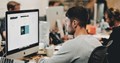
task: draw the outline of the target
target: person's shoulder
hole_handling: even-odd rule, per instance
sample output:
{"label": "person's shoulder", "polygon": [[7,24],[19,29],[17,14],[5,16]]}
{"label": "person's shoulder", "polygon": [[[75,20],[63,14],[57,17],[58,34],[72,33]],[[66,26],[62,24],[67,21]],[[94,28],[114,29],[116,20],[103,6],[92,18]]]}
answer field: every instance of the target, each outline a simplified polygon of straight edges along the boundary
{"label": "person's shoulder", "polygon": [[98,39],[92,35],[86,35],[80,39],[82,40],[80,41],[84,41],[86,45],[87,43],[88,45],[92,43],[93,44],[97,46],[98,44],[98,46],[101,45],[102,45]]}
{"label": "person's shoulder", "polygon": [[74,39],[70,39],[72,40],[68,40],[64,42],[64,45],[72,44]]}
{"label": "person's shoulder", "polygon": [[113,30],[114,31],[120,30],[120,26],[116,27],[114,27]]}
{"label": "person's shoulder", "polygon": [[75,46],[76,46],[77,42],[76,44],[76,39],[74,38],[75,39],[71,39],[64,42],[63,45],[65,47],[71,48]]}
{"label": "person's shoulder", "polygon": [[64,45],[77,45],[75,44],[79,43],[83,42],[83,39],[87,38],[83,36],[78,36],[65,42]]}

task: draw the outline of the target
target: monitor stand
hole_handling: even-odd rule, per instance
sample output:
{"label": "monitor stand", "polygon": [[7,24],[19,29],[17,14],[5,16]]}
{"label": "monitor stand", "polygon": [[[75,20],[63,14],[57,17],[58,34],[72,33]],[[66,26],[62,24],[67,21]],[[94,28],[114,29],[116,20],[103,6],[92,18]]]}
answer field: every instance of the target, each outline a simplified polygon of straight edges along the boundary
{"label": "monitor stand", "polygon": [[38,52],[39,48],[38,46],[31,48],[21,51],[20,52],[9,55],[5,56],[8,58],[14,58],[12,59],[22,58],[31,54]]}

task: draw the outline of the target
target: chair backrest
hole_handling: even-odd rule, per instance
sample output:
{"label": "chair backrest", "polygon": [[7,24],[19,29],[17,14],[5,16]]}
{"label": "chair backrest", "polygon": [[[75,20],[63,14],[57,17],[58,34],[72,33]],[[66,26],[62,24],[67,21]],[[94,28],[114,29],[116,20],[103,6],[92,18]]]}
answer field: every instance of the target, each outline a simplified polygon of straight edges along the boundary
{"label": "chair backrest", "polygon": [[89,63],[108,63],[107,58],[107,53],[108,55],[107,51],[108,47],[112,44],[113,41],[111,39],[111,42],[110,40],[106,46],[99,46],[95,48],[91,54],[89,59],[88,62]]}

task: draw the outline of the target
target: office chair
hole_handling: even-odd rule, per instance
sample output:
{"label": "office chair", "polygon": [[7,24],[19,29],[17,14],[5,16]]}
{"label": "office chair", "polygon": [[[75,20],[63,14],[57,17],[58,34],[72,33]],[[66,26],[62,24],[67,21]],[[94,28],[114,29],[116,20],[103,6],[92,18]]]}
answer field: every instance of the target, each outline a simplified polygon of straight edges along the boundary
{"label": "office chair", "polygon": [[108,47],[112,44],[113,40],[111,40],[111,42],[110,40],[106,46],[99,46],[95,48],[92,52],[88,61],[88,63],[108,63],[107,56],[108,53],[107,52]]}

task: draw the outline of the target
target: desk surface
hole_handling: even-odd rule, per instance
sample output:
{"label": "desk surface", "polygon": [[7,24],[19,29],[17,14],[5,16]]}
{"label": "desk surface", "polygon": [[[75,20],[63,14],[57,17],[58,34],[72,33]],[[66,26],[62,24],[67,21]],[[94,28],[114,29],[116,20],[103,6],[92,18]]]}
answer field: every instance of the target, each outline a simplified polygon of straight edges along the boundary
{"label": "desk surface", "polygon": [[110,35],[106,34],[97,34],[93,35],[93,36],[99,39],[100,38],[107,38],[108,39]]}
{"label": "desk surface", "polygon": [[[34,55],[22,58],[18,58],[19,60],[23,60],[28,61],[26,60],[30,61],[27,63],[37,63],[34,61],[39,61],[37,60],[43,57],[46,58],[51,58],[47,56],[47,54],[42,55],[44,54],[36,54],[38,53],[34,54]],[[54,52],[53,54],[56,54],[61,47],[62,45],[61,44],[59,45],[54,46],[55,51]]]}

